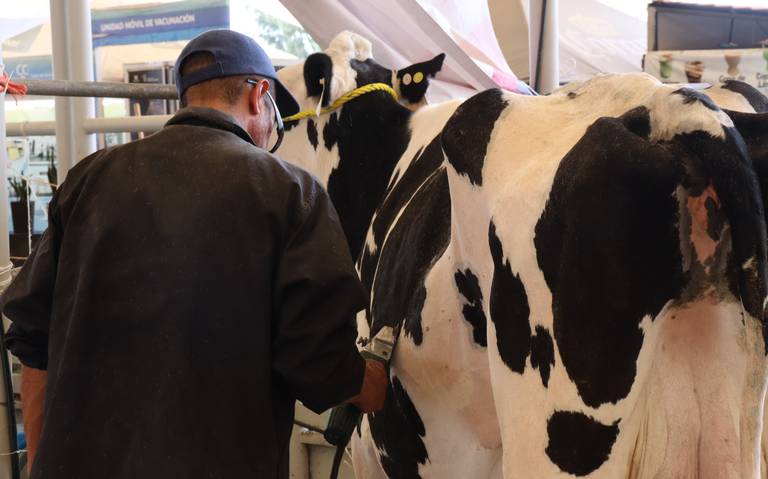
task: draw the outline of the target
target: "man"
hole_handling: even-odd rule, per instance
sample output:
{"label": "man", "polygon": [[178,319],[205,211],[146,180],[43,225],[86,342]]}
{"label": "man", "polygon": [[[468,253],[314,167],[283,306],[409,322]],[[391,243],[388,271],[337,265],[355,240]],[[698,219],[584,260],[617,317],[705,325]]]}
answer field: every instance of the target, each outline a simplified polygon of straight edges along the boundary
{"label": "man", "polygon": [[13,322],[7,338],[8,347],[28,367],[48,370],[43,432],[32,472],[32,478],[286,478],[288,446],[296,398],[318,413],[347,399],[366,412],[383,405],[387,379],[382,366],[362,361],[355,347],[354,314],[366,305],[366,295],[356,276],[339,221],[325,191],[310,175],[264,152],[279,112],[270,98],[272,90],[282,113],[293,114],[299,106],[278,80],[266,54],[251,38],[221,29],[203,34],[188,43],[176,62],[177,88],[185,106],[158,133],[146,139],[95,153],[74,167],[50,204],[49,229],[3,298],[3,311]]}

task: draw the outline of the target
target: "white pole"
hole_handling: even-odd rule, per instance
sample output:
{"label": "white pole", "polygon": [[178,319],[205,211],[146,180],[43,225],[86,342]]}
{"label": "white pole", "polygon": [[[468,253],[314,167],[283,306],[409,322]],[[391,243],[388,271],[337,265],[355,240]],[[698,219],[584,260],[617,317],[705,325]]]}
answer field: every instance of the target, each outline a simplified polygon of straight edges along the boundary
{"label": "white pole", "polygon": [[[6,266],[10,265],[9,234],[8,224],[9,214],[9,202],[8,187],[6,177],[6,165],[8,161],[7,155],[5,109],[5,95],[1,95],[0,98],[0,292],[3,290],[6,283],[10,278],[11,274],[10,269]],[[1,57],[2,49],[0,45],[0,59]]]}
{"label": "white pole", "polygon": [[530,14],[529,43],[531,47],[530,63],[532,84],[539,93],[550,93],[559,86],[559,67],[558,0],[530,0]]}
{"label": "white pole", "polygon": [[[61,80],[93,81],[93,62],[89,0],[50,0],[51,26],[52,30],[54,79]],[[95,136],[86,133],[83,126],[85,121],[94,116],[94,104],[92,98],[56,98],[56,131],[58,182],[62,183],[68,170],[78,161],[96,150]]]}
{"label": "white pole", "polygon": [[[8,222],[9,218],[9,200],[6,175],[7,151],[5,125],[5,95],[0,94],[0,294],[10,284],[12,265],[10,259]],[[3,363],[2,374],[0,382],[0,400],[5,404],[0,410],[0,453],[0,470],[3,477],[8,478],[17,477],[13,469],[18,463],[17,456],[12,447],[11,435],[16,430],[15,425],[10,423],[9,419],[15,415],[15,408],[13,404],[9,404],[7,398],[12,396],[12,391],[6,390],[9,385],[6,381],[10,379],[10,358],[6,353],[6,357],[0,359]],[[5,328],[6,322],[0,317],[0,327]],[[0,59],[2,52],[0,46]],[[5,348],[0,348],[4,352]]]}
{"label": "white pole", "polygon": [[[74,136],[72,114],[72,99],[67,97],[55,97],[56,158],[58,175],[56,183],[61,183],[65,179],[66,173],[76,160],[72,140]],[[53,74],[55,80],[69,80],[69,72],[67,36],[66,0],[50,0],[50,11],[52,35],[52,46]]]}
{"label": "white pole", "polygon": [[[90,0],[66,0],[68,11],[66,17],[67,21],[68,45],[70,50],[69,61],[69,80],[91,82],[95,80],[94,73]],[[83,122],[95,116],[95,104],[93,98],[76,98],[71,100],[73,105],[73,127],[75,135],[74,155],[72,166],[76,162],[96,151],[96,135],[86,133]]]}

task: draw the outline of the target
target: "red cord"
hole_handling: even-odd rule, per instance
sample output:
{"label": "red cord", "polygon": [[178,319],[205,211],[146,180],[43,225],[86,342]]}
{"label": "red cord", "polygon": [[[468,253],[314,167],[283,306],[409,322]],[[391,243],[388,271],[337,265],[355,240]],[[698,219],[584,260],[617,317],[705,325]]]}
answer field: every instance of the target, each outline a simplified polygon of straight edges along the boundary
{"label": "red cord", "polygon": [[27,89],[26,85],[11,82],[9,77],[7,73],[3,73],[0,77],[0,93],[6,92],[12,95],[16,95],[23,96],[27,94]]}

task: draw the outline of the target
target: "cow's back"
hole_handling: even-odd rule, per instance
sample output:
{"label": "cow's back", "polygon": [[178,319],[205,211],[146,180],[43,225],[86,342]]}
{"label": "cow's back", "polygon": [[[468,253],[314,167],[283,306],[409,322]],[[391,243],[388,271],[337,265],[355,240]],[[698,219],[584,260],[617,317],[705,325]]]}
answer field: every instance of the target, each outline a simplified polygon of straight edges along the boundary
{"label": "cow's back", "polygon": [[[760,406],[765,382],[762,302],[765,296],[765,227],[756,179],[728,117],[697,91],[670,89],[643,75],[600,77],[543,98],[527,98],[487,91],[465,102],[447,124],[443,135],[455,221],[453,227],[456,251],[471,251],[463,259],[479,278],[487,315],[490,368],[504,447],[504,477],[552,477],[562,472],[587,477],[686,477],[699,471],[705,477],[756,477]],[[471,128],[479,112],[497,112],[490,134],[475,134]]]}

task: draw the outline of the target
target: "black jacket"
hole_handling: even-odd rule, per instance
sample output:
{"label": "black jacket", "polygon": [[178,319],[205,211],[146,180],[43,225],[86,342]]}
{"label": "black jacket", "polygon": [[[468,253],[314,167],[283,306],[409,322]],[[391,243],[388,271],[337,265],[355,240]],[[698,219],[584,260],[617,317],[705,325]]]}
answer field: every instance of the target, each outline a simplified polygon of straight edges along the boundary
{"label": "black jacket", "polygon": [[285,478],[288,471],[288,446],[296,398],[315,411],[322,411],[360,392],[364,367],[355,347],[354,314],[365,306],[367,297],[357,277],[337,215],[322,187],[308,174],[257,148],[233,117],[209,108],[182,109],[160,132],[145,139],[94,153],[74,167],[50,204],[49,228],[3,298],[2,312],[14,322],[7,335],[7,346],[25,365],[48,370],[44,430],[32,478]]}

